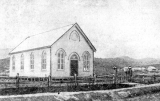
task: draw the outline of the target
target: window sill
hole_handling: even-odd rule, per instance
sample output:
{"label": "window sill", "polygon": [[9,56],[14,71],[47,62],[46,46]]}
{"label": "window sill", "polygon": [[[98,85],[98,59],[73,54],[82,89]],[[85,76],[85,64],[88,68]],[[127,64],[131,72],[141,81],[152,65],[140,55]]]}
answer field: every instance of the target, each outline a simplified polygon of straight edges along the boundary
{"label": "window sill", "polygon": [[21,70],[19,71],[24,72],[24,70]]}
{"label": "window sill", "polygon": [[83,72],[91,72],[88,70],[83,70]]}
{"label": "window sill", "polygon": [[43,72],[44,72],[48,71],[45,69],[40,70]]}
{"label": "window sill", "polygon": [[31,69],[31,72],[34,72],[34,69]]}
{"label": "window sill", "polygon": [[57,69],[57,71],[64,71],[64,69]]}

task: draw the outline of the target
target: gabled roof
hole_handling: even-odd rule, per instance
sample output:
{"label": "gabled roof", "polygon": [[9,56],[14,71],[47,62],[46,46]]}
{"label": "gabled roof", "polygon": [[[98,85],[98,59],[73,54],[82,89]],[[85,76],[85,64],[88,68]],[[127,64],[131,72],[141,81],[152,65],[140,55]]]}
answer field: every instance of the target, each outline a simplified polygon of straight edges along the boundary
{"label": "gabled roof", "polygon": [[75,25],[78,30],[79,30],[86,41],[93,51],[96,52],[96,49],[90,41],[83,31],[77,23]]}
{"label": "gabled roof", "polygon": [[[81,30],[82,31],[77,23],[75,24],[69,25],[56,29],[48,31],[44,33],[39,34],[28,37],[23,41],[9,53],[12,54],[21,52],[35,49],[38,49],[50,47],[64,34],[70,29],[74,26],[77,26],[79,30]],[[94,52],[97,50],[95,48],[89,40],[83,32],[82,34],[86,41]]]}

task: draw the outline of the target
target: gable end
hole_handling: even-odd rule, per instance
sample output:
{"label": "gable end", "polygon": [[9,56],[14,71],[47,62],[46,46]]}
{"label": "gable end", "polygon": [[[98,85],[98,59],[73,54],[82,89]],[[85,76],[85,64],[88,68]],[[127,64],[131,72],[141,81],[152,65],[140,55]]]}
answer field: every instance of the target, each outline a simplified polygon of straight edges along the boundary
{"label": "gable end", "polygon": [[96,52],[96,49],[90,41],[83,31],[77,23],[74,25],[75,27],[81,34],[84,38],[85,40],[94,52]]}

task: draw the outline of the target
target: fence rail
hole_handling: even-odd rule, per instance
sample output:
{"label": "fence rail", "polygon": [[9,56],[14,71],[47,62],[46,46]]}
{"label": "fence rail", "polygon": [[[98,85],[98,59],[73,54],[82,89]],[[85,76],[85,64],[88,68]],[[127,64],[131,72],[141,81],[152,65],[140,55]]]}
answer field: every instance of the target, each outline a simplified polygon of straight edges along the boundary
{"label": "fence rail", "polygon": [[[5,85],[14,84],[19,85],[24,84],[22,85],[26,84],[26,86],[30,84],[34,85],[39,84],[45,84],[52,85],[60,83],[63,84],[70,83],[87,84],[91,83],[96,84],[100,83],[105,84],[116,84],[114,83],[118,84],[121,83],[128,82],[128,80],[129,78],[125,76],[116,77],[112,76],[105,76],[89,77],[91,76],[85,77],[59,77],[61,78],[57,77],[30,77],[19,76],[15,77],[0,77],[0,84],[7,84]],[[138,83],[146,83],[144,84],[151,83],[160,82],[160,75],[151,75],[153,76],[145,75],[139,75],[132,77],[130,81]]]}
{"label": "fence rail", "polygon": [[[30,77],[19,76],[15,77],[0,77],[0,85],[6,85],[4,86],[7,87],[16,86],[18,88],[22,86],[22,87],[37,86],[46,86],[48,87],[53,86],[57,86],[57,85],[61,86],[72,85],[81,85],[85,84],[89,85],[98,84],[109,84],[120,83],[125,82],[125,81],[124,77],[118,77],[116,81],[115,82],[115,77],[107,76],[91,77],[92,76],[84,77],[60,77],[62,78],[47,76],[49,77]],[[4,87],[0,86],[0,89]]]}
{"label": "fence rail", "polygon": [[[116,76],[118,77],[112,76],[100,76],[90,77],[92,76],[84,77],[75,77],[77,76],[71,77],[50,77],[52,76],[44,77],[26,77],[22,76],[10,77],[0,77],[0,95],[3,91],[6,92],[7,92],[8,89],[12,88],[16,89],[15,92],[19,92],[28,90],[29,88],[32,92],[35,89],[38,89],[50,91],[70,91],[70,89],[74,89],[71,91],[77,90],[75,89],[79,88],[83,90],[88,89],[94,89],[95,85],[97,85],[95,86],[100,88],[98,89],[104,89],[104,87],[108,86],[108,88],[112,88],[109,86],[116,85],[115,87],[117,87],[118,84],[125,83],[129,81],[134,82],[148,84],[155,82],[160,82],[160,76],[151,76],[141,75],[139,76],[135,76],[130,79],[129,77],[123,76]],[[101,88],[101,85],[106,85],[104,86]],[[44,92],[42,91],[41,91],[39,92]],[[25,89],[26,87],[27,89]],[[30,89],[32,88],[34,89]]]}
{"label": "fence rail", "polygon": [[139,74],[141,75],[137,75],[133,77],[132,77],[131,81],[134,82],[138,83],[147,84],[160,83],[160,75],[153,75]]}
{"label": "fence rail", "polygon": [[[3,93],[3,88],[7,90],[5,91],[6,93],[8,88],[13,88],[17,90],[14,92],[22,92],[20,91],[24,88],[25,90],[24,91],[29,89],[32,88],[34,88],[30,90],[33,91],[33,89],[38,89],[38,90],[42,88],[42,90],[47,89],[47,91],[51,90],[55,90],[58,89],[58,91],[63,91],[65,88],[65,91],[67,91],[71,89],[75,89],[75,90],[80,87],[84,90],[87,85],[88,89],[95,87],[94,85],[98,85],[99,88],[99,85],[104,85],[109,87],[111,85],[115,85],[123,83],[130,81],[133,82],[146,84],[150,84],[158,82],[160,82],[160,75],[139,75],[130,77],[122,76],[110,76],[106,75],[108,76],[100,76],[90,77],[92,76],[84,77],[76,77],[78,76],[70,77],[50,77],[52,76],[44,77],[26,77],[22,76],[10,77],[0,77],[0,95],[2,91]],[[28,89],[25,89],[26,87]],[[101,90],[101,87],[100,88]],[[103,87],[102,88],[103,90]]]}

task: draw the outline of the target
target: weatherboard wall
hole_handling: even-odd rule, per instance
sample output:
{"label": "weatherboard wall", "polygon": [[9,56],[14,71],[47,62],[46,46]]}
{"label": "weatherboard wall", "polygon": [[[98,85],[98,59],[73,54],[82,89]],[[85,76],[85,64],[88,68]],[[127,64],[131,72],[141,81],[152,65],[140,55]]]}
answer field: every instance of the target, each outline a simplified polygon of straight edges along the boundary
{"label": "weatherboard wall", "polygon": [[[66,33],[56,42],[52,45],[51,50],[52,54],[51,59],[52,57],[52,68],[51,73],[52,77],[66,77],[70,76],[70,57],[72,53],[77,53],[79,55],[80,59],[78,62],[78,76],[88,76],[93,75],[93,59],[94,53],[93,51],[86,41],[77,28],[75,28],[75,26],[73,27]],[[57,65],[58,57],[56,54],[56,53],[58,49],[62,49],[66,52],[65,61],[65,66],[63,70],[58,70],[58,63]],[[82,54],[86,51],[88,51],[89,52],[91,57],[90,58],[90,67],[89,71],[85,72],[83,68],[83,61]],[[76,30],[78,32],[80,39],[79,41],[74,41],[70,39],[70,35],[72,31],[73,31]]]}
{"label": "weatherboard wall", "polygon": [[[44,77],[49,75],[50,73],[50,48],[45,48],[47,49],[43,49],[35,50],[31,51],[23,52],[10,55],[10,72],[9,74],[12,78],[12,76],[16,76],[18,72],[20,76],[36,77]],[[45,51],[47,55],[45,56],[47,56],[46,59],[47,63],[46,68],[45,70],[42,70],[41,65],[41,56],[43,51]],[[30,55],[32,51],[34,55],[34,69],[30,69]],[[23,53],[24,57],[24,70],[21,70],[21,54]],[[12,69],[12,59],[13,55],[15,56],[15,70]]]}

